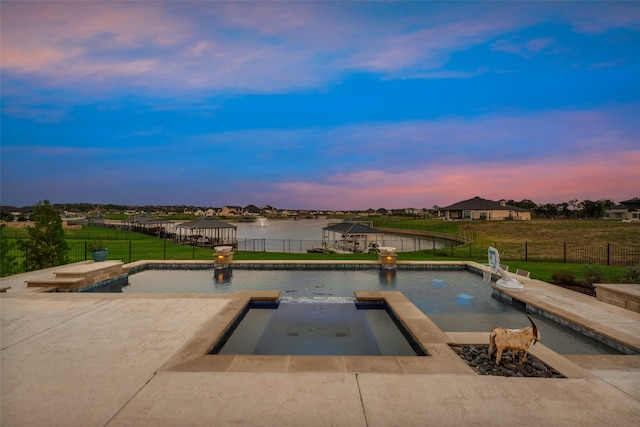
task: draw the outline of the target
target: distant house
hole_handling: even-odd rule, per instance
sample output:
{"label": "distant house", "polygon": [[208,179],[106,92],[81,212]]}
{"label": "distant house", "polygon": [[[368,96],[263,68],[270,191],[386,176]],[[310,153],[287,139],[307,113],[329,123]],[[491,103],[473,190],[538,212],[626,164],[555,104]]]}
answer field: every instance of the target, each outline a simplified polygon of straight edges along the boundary
{"label": "distant house", "polygon": [[635,198],[620,202],[620,204],[606,208],[606,218],[611,219],[629,221],[640,221],[640,198]]}
{"label": "distant house", "polygon": [[221,211],[220,214],[222,216],[242,216],[243,214],[243,208],[240,206],[224,206]]}
{"label": "distant house", "polygon": [[261,209],[256,206],[252,204],[246,206],[243,211],[244,215],[253,216],[259,216],[261,213]]}
{"label": "distant house", "polygon": [[456,203],[446,207],[439,208],[439,216],[452,220],[456,219],[461,220],[531,220],[531,211],[523,208],[506,204],[506,200],[494,201],[485,199],[478,197]]}
{"label": "distant house", "polygon": [[404,210],[406,215],[419,216],[426,214],[424,209],[412,208],[405,208],[405,210]]}
{"label": "distant house", "polygon": [[269,205],[263,205],[261,209],[264,215],[272,216],[276,216],[279,214],[279,210]]}

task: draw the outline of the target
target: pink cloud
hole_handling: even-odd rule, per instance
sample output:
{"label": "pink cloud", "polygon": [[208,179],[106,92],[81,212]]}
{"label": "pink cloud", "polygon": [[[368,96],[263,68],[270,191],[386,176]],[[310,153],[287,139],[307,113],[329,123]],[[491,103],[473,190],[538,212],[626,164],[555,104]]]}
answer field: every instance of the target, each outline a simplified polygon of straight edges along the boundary
{"label": "pink cloud", "polygon": [[537,203],[560,203],[574,198],[596,200],[605,198],[617,201],[636,196],[637,190],[635,183],[640,182],[640,151],[624,152],[579,156],[563,161],[559,160],[545,161],[521,165],[514,162],[466,163],[446,166],[436,165],[395,174],[382,171],[364,171],[351,174],[339,174],[329,177],[328,183],[302,182],[281,183],[276,189],[286,194],[290,203],[311,208],[354,209],[405,207],[429,208],[435,205],[443,206],[476,196],[497,200],[502,198],[518,200],[530,199]]}
{"label": "pink cloud", "polygon": [[89,59],[93,51],[107,47],[111,49],[128,49],[154,45],[166,46],[176,44],[190,34],[189,27],[178,21],[165,16],[156,8],[134,3],[128,3],[126,9],[117,3],[96,2],[92,3],[54,2],[35,3],[25,2],[13,2],[3,5],[3,38],[2,67],[26,73],[44,73],[61,74],[74,71],[67,61],[76,61],[76,65],[88,66],[92,62],[102,62],[97,58]]}
{"label": "pink cloud", "polygon": [[[40,76],[54,83],[76,83],[80,78],[88,82],[132,78],[128,83],[163,91],[185,91],[203,88],[269,92],[326,85],[341,77],[343,73],[358,69],[388,73],[407,68],[423,71],[435,70],[446,62],[448,53],[485,41],[500,31],[511,29],[532,18],[515,10],[508,19],[498,16],[496,8],[478,8],[479,17],[460,15],[456,9],[427,16],[424,22],[415,22],[412,16],[394,16],[393,20],[367,15],[356,5],[337,3],[260,3],[248,5],[243,3],[187,3],[141,2],[10,2],[3,5],[2,32],[2,69]],[[84,90],[99,90],[100,86],[85,86]]]}
{"label": "pink cloud", "polygon": [[[2,69],[17,74],[38,77],[45,86],[69,85],[84,92],[99,92],[119,83],[157,90],[161,94],[191,91],[203,88],[263,92],[271,92],[318,86],[333,80],[336,74],[313,57],[323,50],[312,44],[300,42],[299,34],[287,34],[287,22],[276,20],[281,26],[285,37],[278,41],[261,38],[251,31],[232,28],[239,20],[223,21],[235,15],[223,13],[230,5],[221,3],[205,4],[211,19],[205,22],[198,15],[202,8],[193,4],[177,13],[170,8],[171,4],[162,2],[94,3],[53,2],[41,3],[24,2],[3,4],[2,39]],[[248,15],[256,13],[251,7],[240,6],[233,9]],[[277,10],[293,18],[294,13],[278,6]],[[234,30],[232,34],[225,34],[230,28]]]}

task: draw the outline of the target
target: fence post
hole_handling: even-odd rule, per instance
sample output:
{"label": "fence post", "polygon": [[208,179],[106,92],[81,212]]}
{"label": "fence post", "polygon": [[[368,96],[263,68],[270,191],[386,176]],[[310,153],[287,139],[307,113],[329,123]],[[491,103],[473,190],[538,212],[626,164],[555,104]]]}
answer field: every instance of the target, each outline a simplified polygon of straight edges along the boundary
{"label": "fence post", "polygon": [[525,242],[525,261],[528,261],[528,242]]}
{"label": "fence post", "polygon": [[567,263],[567,245],[566,241],[564,242],[563,243],[563,262],[566,263]]}
{"label": "fence post", "polygon": [[87,258],[87,243],[85,240],[84,245],[84,259],[86,262]]}
{"label": "fence post", "polygon": [[469,258],[472,259],[472,243],[469,243]]}
{"label": "fence post", "polygon": [[163,260],[166,260],[167,259],[166,254],[166,240],[163,239]]}
{"label": "fence post", "polygon": [[610,243],[607,243],[607,266],[610,266]]}

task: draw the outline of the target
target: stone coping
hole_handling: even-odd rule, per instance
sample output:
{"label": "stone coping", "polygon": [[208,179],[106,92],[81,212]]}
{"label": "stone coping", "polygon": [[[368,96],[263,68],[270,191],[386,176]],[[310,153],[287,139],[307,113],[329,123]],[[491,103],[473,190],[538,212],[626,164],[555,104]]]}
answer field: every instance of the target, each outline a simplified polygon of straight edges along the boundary
{"label": "stone coping", "polygon": [[[354,291],[356,301],[384,301],[396,317],[404,326],[418,344],[427,352],[428,356],[336,356],[280,355],[225,355],[207,354],[212,347],[231,326],[251,300],[276,301],[279,297],[279,291],[268,291],[257,293],[250,291],[239,291],[231,295],[232,299],[222,312],[213,317],[194,337],[162,366],[158,371],[183,372],[279,372],[283,373],[306,372],[361,373],[434,374],[478,375],[450,348],[450,344],[489,344],[489,333],[445,333],[401,293],[396,291]],[[594,378],[592,374],[575,363],[539,343],[530,349],[531,354],[556,369],[568,378]]]}
{"label": "stone coping", "polygon": [[[303,265],[326,266],[346,265],[359,266],[380,267],[380,262],[373,260],[368,261],[366,260],[234,260],[228,265],[231,267],[239,267],[252,265],[263,266],[279,265],[288,266]],[[123,265],[124,270],[152,268],[156,266],[171,265],[186,267],[190,266],[195,268],[202,267],[215,267],[214,261],[202,260],[140,260]],[[471,261],[398,261],[396,266],[403,267],[442,267],[451,268],[460,267],[469,268],[480,272],[484,270],[490,271],[487,266]]]}
{"label": "stone coping", "polygon": [[[429,356],[356,356],[242,355],[217,355],[208,353],[213,346],[231,326],[250,301],[255,300],[253,291],[239,291],[234,293],[232,301],[203,327],[189,342],[162,367],[160,371],[192,371],[243,372],[247,371],[286,372],[376,372],[399,373],[426,373],[445,372],[472,375],[476,374],[449,347],[451,340],[425,315],[401,293],[396,291],[356,292],[356,299],[384,301],[396,317],[405,327],[419,345],[427,352]],[[273,301],[278,300],[279,292],[273,290],[271,295],[263,293],[259,296],[264,300],[271,297]]]}
{"label": "stone coping", "polygon": [[80,277],[90,273],[100,271],[105,269],[124,265],[123,261],[111,260],[99,262],[93,262],[78,264],[73,264],[56,270],[53,274],[57,277]]}
{"label": "stone coping", "polygon": [[597,291],[599,289],[604,289],[610,291],[638,298],[640,298],[640,284],[594,284],[594,288],[595,286]]}
{"label": "stone coping", "polygon": [[635,312],[600,301],[595,298],[537,280],[521,277],[517,278],[526,286],[522,292],[515,293],[502,290],[493,285],[494,294],[502,299],[523,305],[528,311],[537,313],[630,355],[640,354],[640,313]]}

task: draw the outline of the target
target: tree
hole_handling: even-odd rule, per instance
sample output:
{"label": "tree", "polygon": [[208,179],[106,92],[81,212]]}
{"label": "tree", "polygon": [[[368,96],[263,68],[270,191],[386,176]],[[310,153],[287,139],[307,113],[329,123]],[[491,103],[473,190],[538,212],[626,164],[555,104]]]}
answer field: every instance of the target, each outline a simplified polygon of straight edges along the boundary
{"label": "tree", "polygon": [[524,199],[519,202],[516,202],[515,205],[516,206],[526,209],[530,210],[534,210],[538,205],[536,203],[529,199]]}
{"label": "tree", "polygon": [[557,205],[559,212],[562,216],[567,217],[570,215],[570,210],[568,209],[569,205],[567,202],[564,202]]}
{"label": "tree", "polygon": [[536,215],[540,217],[553,218],[559,216],[559,210],[556,204],[547,203],[543,205],[538,205],[533,211]]}
{"label": "tree", "polygon": [[606,199],[600,199],[602,200],[595,201],[585,200],[581,202],[580,206],[582,209],[582,213],[584,217],[589,218],[600,218],[604,216],[606,208],[607,208],[613,205],[613,201]]}
{"label": "tree", "polygon": [[34,270],[65,264],[67,261],[67,255],[69,251],[69,247],[65,239],[65,234],[62,225],[62,219],[55,209],[50,204],[47,199],[38,203],[34,208],[34,212],[31,217],[34,226],[27,227],[29,238],[24,244],[27,250],[27,270]]}
{"label": "tree", "polygon": [[567,202],[569,207],[573,208],[570,210],[572,211],[575,218],[577,218],[578,211],[577,213],[579,202],[578,204],[578,199],[572,199]]}

